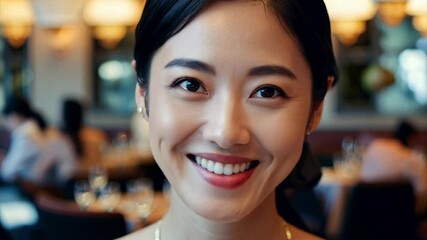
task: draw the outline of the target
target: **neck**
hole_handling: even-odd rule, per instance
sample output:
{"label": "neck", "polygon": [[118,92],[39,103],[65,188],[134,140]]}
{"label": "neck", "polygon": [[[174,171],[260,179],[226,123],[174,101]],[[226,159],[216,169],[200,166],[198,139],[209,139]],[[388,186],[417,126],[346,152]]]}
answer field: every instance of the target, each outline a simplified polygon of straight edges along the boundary
{"label": "neck", "polygon": [[246,240],[269,239],[274,240],[285,239],[285,230],[283,221],[277,213],[275,205],[275,196],[273,192],[253,211],[241,220],[234,222],[217,222],[202,217],[193,212],[180,198],[177,194],[172,193],[170,207],[162,222],[160,231],[162,240],[168,240],[172,239],[177,240],[194,240],[198,239],[211,240],[246,239]]}

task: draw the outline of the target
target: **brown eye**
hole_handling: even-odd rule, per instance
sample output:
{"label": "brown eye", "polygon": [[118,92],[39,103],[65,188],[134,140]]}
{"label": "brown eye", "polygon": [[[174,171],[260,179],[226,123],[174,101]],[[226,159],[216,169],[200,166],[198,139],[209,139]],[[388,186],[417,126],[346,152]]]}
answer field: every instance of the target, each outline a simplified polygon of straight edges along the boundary
{"label": "brown eye", "polygon": [[185,80],[180,83],[179,86],[184,89],[191,92],[198,92],[201,87],[201,84],[198,82],[194,80]]}
{"label": "brown eye", "polygon": [[184,90],[189,92],[200,93],[205,93],[207,92],[203,85],[201,84],[199,80],[192,78],[187,77],[183,77],[176,80],[172,85],[172,87],[178,87]]}
{"label": "brown eye", "polygon": [[284,92],[284,91],[277,87],[268,85],[269,86],[262,86],[256,89],[254,93],[250,96],[252,97],[259,98],[270,98],[283,97],[287,98],[287,96]]}
{"label": "brown eye", "polygon": [[277,95],[277,91],[275,89],[271,88],[263,88],[259,90],[258,91],[256,95],[264,98],[271,98]]}

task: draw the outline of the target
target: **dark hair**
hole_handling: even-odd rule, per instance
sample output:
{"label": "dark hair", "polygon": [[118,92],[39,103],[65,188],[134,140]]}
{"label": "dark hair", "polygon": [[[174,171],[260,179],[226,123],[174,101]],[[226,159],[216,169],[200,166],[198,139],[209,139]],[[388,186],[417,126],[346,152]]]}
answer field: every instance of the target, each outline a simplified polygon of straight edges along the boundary
{"label": "dark hair", "polygon": [[[330,23],[325,4],[320,0],[265,0],[266,5],[272,9],[276,14],[280,21],[297,41],[304,56],[309,64],[312,74],[312,82],[313,86],[312,95],[312,101],[314,107],[322,102],[327,90],[327,80],[328,76],[334,76],[334,85],[338,79],[338,73],[332,47]],[[152,58],[156,51],[170,38],[182,29],[204,8],[216,0],[209,0],[191,1],[183,0],[147,0],[144,11],[135,31],[136,42],[134,53],[134,58],[136,61],[136,68],[138,79],[138,84],[142,87],[146,87],[149,82],[149,71]]]}
{"label": "dark hair", "polygon": [[37,124],[39,128],[43,131],[47,128],[47,124],[44,118],[40,113],[33,110],[27,99],[21,96],[17,95],[12,95],[7,98],[7,99],[6,103],[2,111],[3,115],[7,116],[13,114],[17,114],[21,116],[26,119],[33,119]]}
{"label": "dark hair", "polygon": [[84,123],[83,114],[83,107],[78,100],[70,99],[66,99],[63,101],[62,112],[62,123],[61,130],[69,136],[73,145],[76,154],[81,157],[83,154],[83,145],[79,134],[82,127]]}
{"label": "dark hair", "polygon": [[3,115],[7,116],[15,113],[20,115],[25,118],[32,118],[34,112],[33,111],[28,101],[24,97],[12,95],[12,96],[8,97],[6,101],[6,103],[2,111]]}
{"label": "dark hair", "polygon": [[394,136],[402,145],[407,146],[409,145],[409,138],[417,132],[415,127],[409,122],[405,120],[401,120],[398,125],[394,132]]}

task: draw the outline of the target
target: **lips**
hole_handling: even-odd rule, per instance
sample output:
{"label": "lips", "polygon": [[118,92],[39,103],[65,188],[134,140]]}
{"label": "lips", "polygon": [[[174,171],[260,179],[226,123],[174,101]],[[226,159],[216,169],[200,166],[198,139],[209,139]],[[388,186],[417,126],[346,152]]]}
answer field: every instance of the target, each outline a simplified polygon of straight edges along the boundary
{"label": "lips", "polygon": [[186,156],[197,165],[203,178],[209,183],[215,186],[223,188],[235,188],[241,185],[249,179],[253,172],[256,167],[260,162],[256,160],[252,160],[244,158],[227,156],[220,155],[214,154],[198,154],[196,155],[190,154]]}

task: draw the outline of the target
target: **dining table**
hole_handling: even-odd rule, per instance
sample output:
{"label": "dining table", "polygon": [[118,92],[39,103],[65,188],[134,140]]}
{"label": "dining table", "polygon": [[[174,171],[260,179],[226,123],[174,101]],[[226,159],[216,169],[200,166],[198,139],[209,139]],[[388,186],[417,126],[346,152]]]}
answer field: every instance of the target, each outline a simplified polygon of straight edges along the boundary
{"label": "dining table", "polygon": [[78,170],[80,172],[87,172],[91,167],[96,166],[100,166],[110,171],[114,171],[118,169],[127,169],[136,168],[140,166],[153,164],[155,161],[151,151],[141,151],[134,147],[130,147],[123,149],[115,149],[111,148],[106,150],[100,157],[99,159],[93,159],[89,161],[79,163]]}
{"label": "dining table", "polygon": [[[169,197],[161,192],[155,192],[152,205],[151,207],[151,211],[147,218],[143,221],[141,219],[138,215],[135,209],[135,203],[130,195],[126,193],[123,193],[117,206],[113,211],[114,212],[123,214],[126,221],[127,227],[129,232],[135,231],[160,220],[167,211],[169,206]],[[99,200],[95,200],[85,211],[102,212],[108,211],[102,206]]]}

